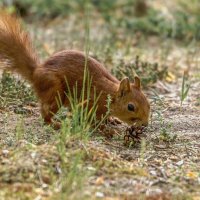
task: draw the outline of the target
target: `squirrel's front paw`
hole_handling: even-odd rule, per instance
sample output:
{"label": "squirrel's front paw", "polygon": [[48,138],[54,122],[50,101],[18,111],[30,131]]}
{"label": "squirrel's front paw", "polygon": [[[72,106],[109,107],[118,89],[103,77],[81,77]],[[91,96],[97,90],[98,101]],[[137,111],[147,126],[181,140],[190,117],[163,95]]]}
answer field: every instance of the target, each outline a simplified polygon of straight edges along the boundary
{"label": "squirrel's front paw", "polygon": [[111,117],[107,119],[107,123],[113,125],[117,125],[122,124],[122,120],[121,122],[119,119],[112,117]]}

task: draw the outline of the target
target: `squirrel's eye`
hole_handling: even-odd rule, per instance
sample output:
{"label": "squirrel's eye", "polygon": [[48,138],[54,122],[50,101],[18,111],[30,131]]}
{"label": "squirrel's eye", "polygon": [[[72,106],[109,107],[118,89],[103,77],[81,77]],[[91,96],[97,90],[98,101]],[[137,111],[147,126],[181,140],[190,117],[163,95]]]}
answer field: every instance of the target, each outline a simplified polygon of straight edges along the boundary
{"label": "squirrel's eye", "polygon": [[135,111],[135,108],[133,104],[128,104],[128,110],[131,111]]}

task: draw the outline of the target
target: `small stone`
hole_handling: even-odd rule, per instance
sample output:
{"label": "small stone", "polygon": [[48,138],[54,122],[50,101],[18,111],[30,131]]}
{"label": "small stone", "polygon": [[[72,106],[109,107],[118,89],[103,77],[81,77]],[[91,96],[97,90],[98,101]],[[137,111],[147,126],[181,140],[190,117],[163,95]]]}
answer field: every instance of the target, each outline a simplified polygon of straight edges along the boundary
{"label": "small stone", "polygon": [[88,166],[87,169],[91,171],[96,171],[96,168],[92,167],[93,166]]}
{"label": "small stone", "polygon": [[48,188],[48,184],[44,183],[42,185],[43,190],[44,189]]}
{"label": "small stone", "polygon": [[34,159],[36,158],[36,152],[32,152],[34,153],[31,153],[31,158]]}
{"label": "small stone", "polygon": [[152,176],[156,176],[157,174],[155,170],[151,170],[150,173]]}
{"label": "small stone", "polygon": [[42,163],[45,164],[49,162],[45,159],[42,159]]}
{"label": "small stone", "polygon": [[42,197],[43,196],[39,195],[33,200],[42,200]]}
{"label": "small stone", "polygon": [[95,196],[98,198],[103,198],[104,196],[105,195],[101,192],[96,192]]}
{"label": "small stone", "polygon": [[184,161],[183,163],[183,160],[181,160],[177,162],[176,165],[179,166],[183,165]]}
{"label": "small stone", "polygon": [[9,154],[9,150],[5,150],[7,149],[3,150],[2,149],[2,154],[6,156]]}
{"label": "small stone", "polygon": [[146,195],[149,196],[157,195],[158,194],[162,194],[163,193],[161,189],[159,188],[150,188],[152,189],[148,189],[146,192]]}

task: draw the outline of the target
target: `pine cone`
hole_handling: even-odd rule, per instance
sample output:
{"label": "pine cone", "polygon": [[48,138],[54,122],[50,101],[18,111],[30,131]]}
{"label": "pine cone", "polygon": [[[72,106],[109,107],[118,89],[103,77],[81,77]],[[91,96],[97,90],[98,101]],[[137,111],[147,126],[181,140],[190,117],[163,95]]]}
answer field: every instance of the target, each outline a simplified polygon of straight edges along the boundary
{"label": "pine cone", "polygon": [[145,132],[146,128],[147,127],[141,126],[143,127],[137,127],[131,126],[127,128],[125,132],[124,140],[126,144],[131,143],[129,142],[137,143],[141,141],[141,137],[144,132]]}

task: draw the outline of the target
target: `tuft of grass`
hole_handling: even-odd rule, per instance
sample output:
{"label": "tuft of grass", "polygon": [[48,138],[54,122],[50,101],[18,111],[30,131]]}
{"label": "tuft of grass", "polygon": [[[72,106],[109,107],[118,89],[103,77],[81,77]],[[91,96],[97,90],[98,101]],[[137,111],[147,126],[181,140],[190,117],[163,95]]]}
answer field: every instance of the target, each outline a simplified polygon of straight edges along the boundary
{"label": "tuft of grass", "polygon": [[158,80],[162,80],[166,78],[168,73],[168,67],[164,65],[160,67],[158,63],[151,63],[140,60],[139,56],[137,56],[134,62],[126,63],[124,63],[124,60],[121,60],[117,67],[112,70],[112,72],[118,79],[122,79],[124,76],[129,77],[130,81],[134,81],[134,75],[136,75],[136,74],[140,77],[141,77],[142,84],[145,88],[146,87],[158,81]]}
{"label": "tuft of grass", "polygon": [[172,124],[173,123],[166,123],[160,111],[155,112],[157,113],[159,122],[160,124],[160,133],[158,137],[157,136],[158,141],[167,142],[167,143],[172,142],[174,142],[176,140],[177,136],[176,134],[171,134]]}
{"label": "tuft of grass", "polygon": [[4,72],[2,75],[2,77],[0,83],[0,91],[1,95],[0,100],[0,106],[1,108],[5,108],[10,106],[14,106],[17,108],[21,107],[25,104],[28,104],[35,101],[36,98],[35,97],[33,92],[29,86],[23,81],[19,79],[17,79],[9,73],[8,72]]}
{"label": "tuft of grass", "polygon": [[20,120],[16,127],[16,138],[18,142],[20,140],[23,139],[25,130],[24,129],[24,123],[23,118],[21,119]]}
{"label": "tuft of grass", "polygon": [[152,111],[158,116],[156,116],[157,120],[159,123],[159,135],[156,136],[156,141],[159,142],[167,142],[165,143],[175,142],[177,137],[177,134],[173,134],[172,132],[172,128],[173,124],[165,121],[165,120],[162,113],[163,113],[163,108],[165,108],[165,100],[159,96],[159,94],[154,90],[152,90],[155,96],[153,98],[154,103],[157,105],[157,109]]}
{"label": "tuft of grass", "polygon": [[180,99],[181,103],[180,104],[182,108],[183,101],[187,98],[190,87],[189,77],[187,73],[186,72],[185,70],[182,78],[182,85],[180,95]]}

